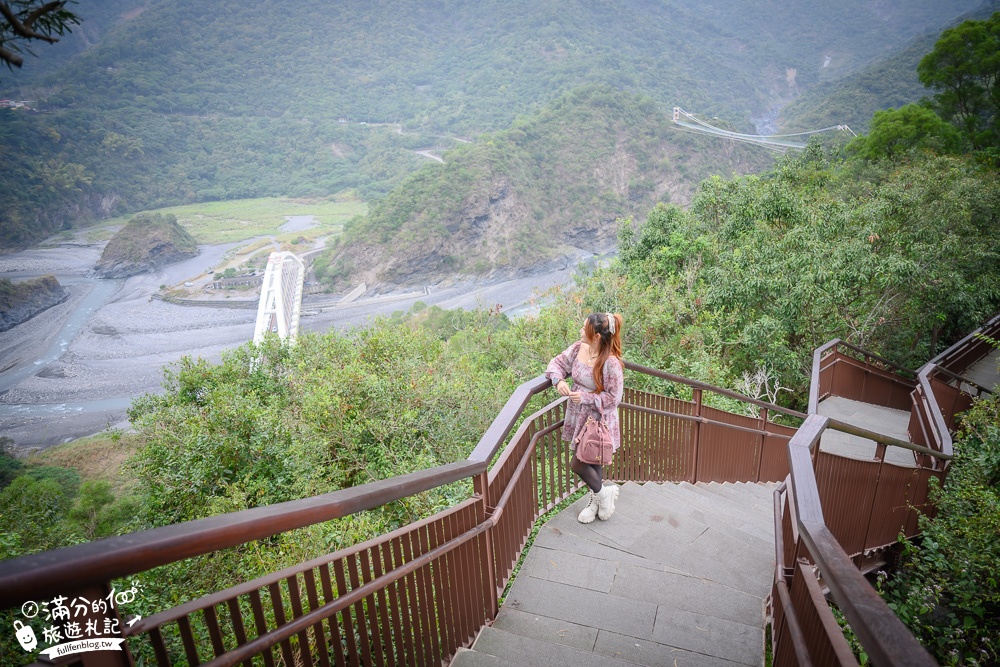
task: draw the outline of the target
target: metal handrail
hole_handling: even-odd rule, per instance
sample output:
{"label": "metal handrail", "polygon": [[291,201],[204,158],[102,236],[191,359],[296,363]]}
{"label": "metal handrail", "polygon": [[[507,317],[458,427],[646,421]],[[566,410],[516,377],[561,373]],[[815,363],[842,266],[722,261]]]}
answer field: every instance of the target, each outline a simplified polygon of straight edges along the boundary
{"label": "metal handrail", "polygon": [[[794,610],[784,573],[785,568],[783,536],[781,521],[781,494],[787,489],[787,482],[783,482],[773,491],[775,549],[775,562],[774,581],[779,594],[779,602],[782,606],[783,613],[799,667],[811,667],[812,663],[806,644],[804,635]],[[772,627],[772,633],[778,631]]]}
{"label": "metal handrail", "polygon": [[818,349],[824,351],[834,346],[846,347],[860,354],[869,359],[873,359],[896,370],[916,376],[916,371],[902,366],[883,357],[877,354],[864,349],[852,343],[839,339],[835,339]]}
{"label": "metal handrail", "polygon": [[981,393],[985,392],[993,395],[993,391],[962,375],[955,373],[948,369],[937,364],[926,364],[922,369],[929,369],[928,378],[931,373],[935,373],[939,372],[944,374],[961,383],[966,384],[976,389]]}
{"label": "metal handrail", "polygon": [[888,436],[843,422],[829,418],[828,428],[874,441],[889,446],[893,446],[909,450],[918,453],[950,461],[953,457],[951,452],[941,452],[892,437]]}
{"label": "metal handrail", "polygon": [[[988,343],[979,338],[980,334],[1000,332],[1000,314],[993,317],[977,329],[934,357],[920,368],[917,375],[918,389],[913,398],[913,410],[926,413],[933,431],[931,435],[939,452],[953,454],[953,440],[944,420],[943,413],[929,380],[934,373],[942,373],[961,383],[977,389],[981,395],[984,392],[992,394],[992,390],[982,386],[968,378],[942,365],[947,358],[958,357],[974,347],[990,347]],[[917,402],[922,394],[922,402]]]}
{"label": "metal handrail", "polygon": [[626,369],[636,371],[648,375],[673,382],[687,385],[698,389],[707,390],[725,397],[732,398],[790,416],[804,419],[807,415],[801,412],[779,406],[729,390],[698,381],[686,378],[631,362],[625,360],[624,365]]}
{"label": "metal handrail", "polygon": [[[561,428],[564,423],[564,419],[559,421],[544,429],[540,430],[533,435],[526,450],[526,452],[512,474],[512,479],[517,479],[523,472],[530,460],[528,453],[536,446],[537,442],[540,438]],[[495,523],[499,520],[514,491],[514,485],[510,484],[505,490],[493,508],[490,516]]]}
{"label": "metal handrail", "polygon": [[[838,605],[874,664],[887,665],[933,665],[937,664],[859,571],[825,523],[814,470],[812,464],[812,449],[818,444],[823,431],[831,426],[829,418],[812,413],[788,443],[792,500],[795,504],[799,534],[820,570]],[[879,440],[890,446],[889,438]]]}
{"label": "metal handrail", "polygon": [[[312,497],[205,518],[25,556],[0,563],[0,608],[18,605],[29,596],[47,596],[59,594],[68,588],[109,581],[173,562],[216,551],[369,509],[475,475],[485,470],[485,462],[462,461]],[[67,569],[66,562],[72,562],[75,566]]]}
{"label": "metal handrail", "polygon": [[1000,314],[997,314],[977,329],[961,339],[961,340],[940,353],[928,361],[924,366],[937,365],[941,365],[945,358],[953,355],[959,351],[963,351],[967,348],[975,347],[973,341],[986,345],[985,341],[981,341],[977,336],[993,329],[1000,331]]}
{"label": "metal handrail", "polygon": [[[810,380],[810,387],[808,403],[808,414],[814,414],[818,412],[820,373],[821,362],[826,353],[839,347],[845,347],[858,353],[867,358],[873,359],[896,370],[917,377],[917,372],[899,365],[879,355],[867,351],[853,344],[838,338],[828,342],[814,351]],[[901,377],[897,380],[911,382],[913,381]]]}
{"label": "metal handrail", "polygon": [[[921,391],[914,394],[915,402],[918,396],[922,399],[923,405],[934,431],[932,435],[938,451],[945,454],[953,455],[953,441],[945,422],[941,408],[938,403],[930,382],[930,374],[937,365],[925,365],[918,375],[918,385]],[[915,404],[913,408],[918,410],[921,406]]]}
{"label": "metal handrail", "polygon": [[[42,596],[58,594],[68,587],[107,582],[173,562],[216,551],[373,508],[451,483],[484,473],[531,397],[551,386],[551,382],[542,375],[520,385],[512,394],[466,461],[456,462],[317,496],[205,518],[25,556],[0,563],[0,608],[18,605],[29,595]],[[66,562],[74,562],[74,568],[65,568]]]}
{"label": "metal handrail", "polygon": [[468,531],[387,573],[378,579],[370,581],[339,596],[334,600],[278,626],[206,663],[204,667],[229,667],[250,659],[267,649],[292,636],[309,628],[360,601],[381,589],[415,571],[476,537],[495,525],[492,518],[488,518]]}

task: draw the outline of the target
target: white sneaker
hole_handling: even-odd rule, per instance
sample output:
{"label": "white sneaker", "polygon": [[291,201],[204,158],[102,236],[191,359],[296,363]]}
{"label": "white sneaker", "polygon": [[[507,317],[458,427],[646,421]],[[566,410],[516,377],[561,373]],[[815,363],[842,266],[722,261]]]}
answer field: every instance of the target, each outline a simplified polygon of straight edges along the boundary
{"label": "white sneaker", "polygon": [[585,524],[588,523],[593,522],[598,512],[599,503],[598,502],[598,495],[592,492],[589,495],[589,499],[588,503],[581,512],[578,517],[578,521]]}
{"label": "white sneaker", "polygon": [[601,491],[596,496],[598,503],[598,507],[597,516],[602,520],[607,520],[612,516],[615,510],[615,504],[621,488],[616,484],[611,484],[603,487]]}

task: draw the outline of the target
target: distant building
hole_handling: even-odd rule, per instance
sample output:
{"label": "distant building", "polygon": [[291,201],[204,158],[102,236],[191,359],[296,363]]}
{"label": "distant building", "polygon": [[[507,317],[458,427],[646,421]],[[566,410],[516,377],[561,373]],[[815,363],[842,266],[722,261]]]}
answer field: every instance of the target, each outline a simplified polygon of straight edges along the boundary
{"label": "distant building", "polygon": [[239,287],[257,287],[263,283],[263,275],[244,275],[231,278],[225,278],[213,281],[212,285],[213,289],[221,289]]}

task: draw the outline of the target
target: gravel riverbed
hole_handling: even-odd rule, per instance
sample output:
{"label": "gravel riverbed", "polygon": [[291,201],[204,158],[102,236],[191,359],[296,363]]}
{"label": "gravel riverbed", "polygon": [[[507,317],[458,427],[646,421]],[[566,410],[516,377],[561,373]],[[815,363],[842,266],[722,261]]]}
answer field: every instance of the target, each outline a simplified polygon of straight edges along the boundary
{"label": "gravel riverbed", "polygon": [[[205,246],[198,257],[118,282],[118,287],[101,285],[87,275],[99,257],[104,244],[87,245],[75,243],[0,256],[0,276],[18,280],[52,273],[70,291],[69,299],[0,335],[0,434],[12,438],[19,449],[42,448],[101,431],[110,426],[127,428],[126,408],[134,397],[162,391],[163,368],[187,355],[218,361],[224,351],[252,339],[257,310],[179,306],[151,298],[163,284],[178,285],[217,264],[231,246]],[[301,317],[302,331],[318,331],[364,325],[377,316],[408,308],[418,300],[445,308],[471,308],[502,304],[506,313],[529,313],[540,290],[571,283],[576,263],[568,262],[528,277],[494,283],[487,281],[457,281],[415,291],[411,289],[399,298],[360,299],[350,304]],[[112,293],[90,313],[80,312],[81,304],[94,288]],[[66,324],[74,318],[83,318],[71,340],[64,336]],[[302,309],[310,313],[308,299]]]}

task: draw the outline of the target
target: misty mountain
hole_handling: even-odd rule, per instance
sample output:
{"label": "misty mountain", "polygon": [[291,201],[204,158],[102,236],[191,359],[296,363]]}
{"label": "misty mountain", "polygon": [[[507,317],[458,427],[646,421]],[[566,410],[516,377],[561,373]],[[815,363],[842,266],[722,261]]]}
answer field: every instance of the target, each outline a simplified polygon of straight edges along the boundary
{"label": "misty mountain", "polygon": [[[824,82],[805,92],[781,112],[780,124],[784,130],[799,131],[820,128],[838,124],[847,124],[857,132],[866,132],[870,121],[876,111],[899,107],[933,95],[935,91],[925,88],[918,79],[917,66],[922,58],[932,50],[944,27],[916,37],[897,51],[879,59],[860,70],[837,80]],[[1000,9],[1000,0],[992,0],[954,19],[954,24],[969,19],[984,20]]]}
{"label": "misty mountain", "polygon": [[846,0],[841,3],[710,0],[612,2],[608,0],[380,2],[302,0],[296,3],[105,0],[78,5],[85,24],[53,52],[52,63],[29,62],[25,70],[0,77],[0,97],[33,101],[34,112],[0,110],[0,247],[23,246],[78,220],[186,202],[270,195],[316,195],[354,188],[367,198],[383,196],[426,161],[413,151],[452,148],[456,140],[502,129],[579,86],[598,84],[727,120],[749,129],[749,119],[821,82],[841,77],[976,5],[975,0]]}

